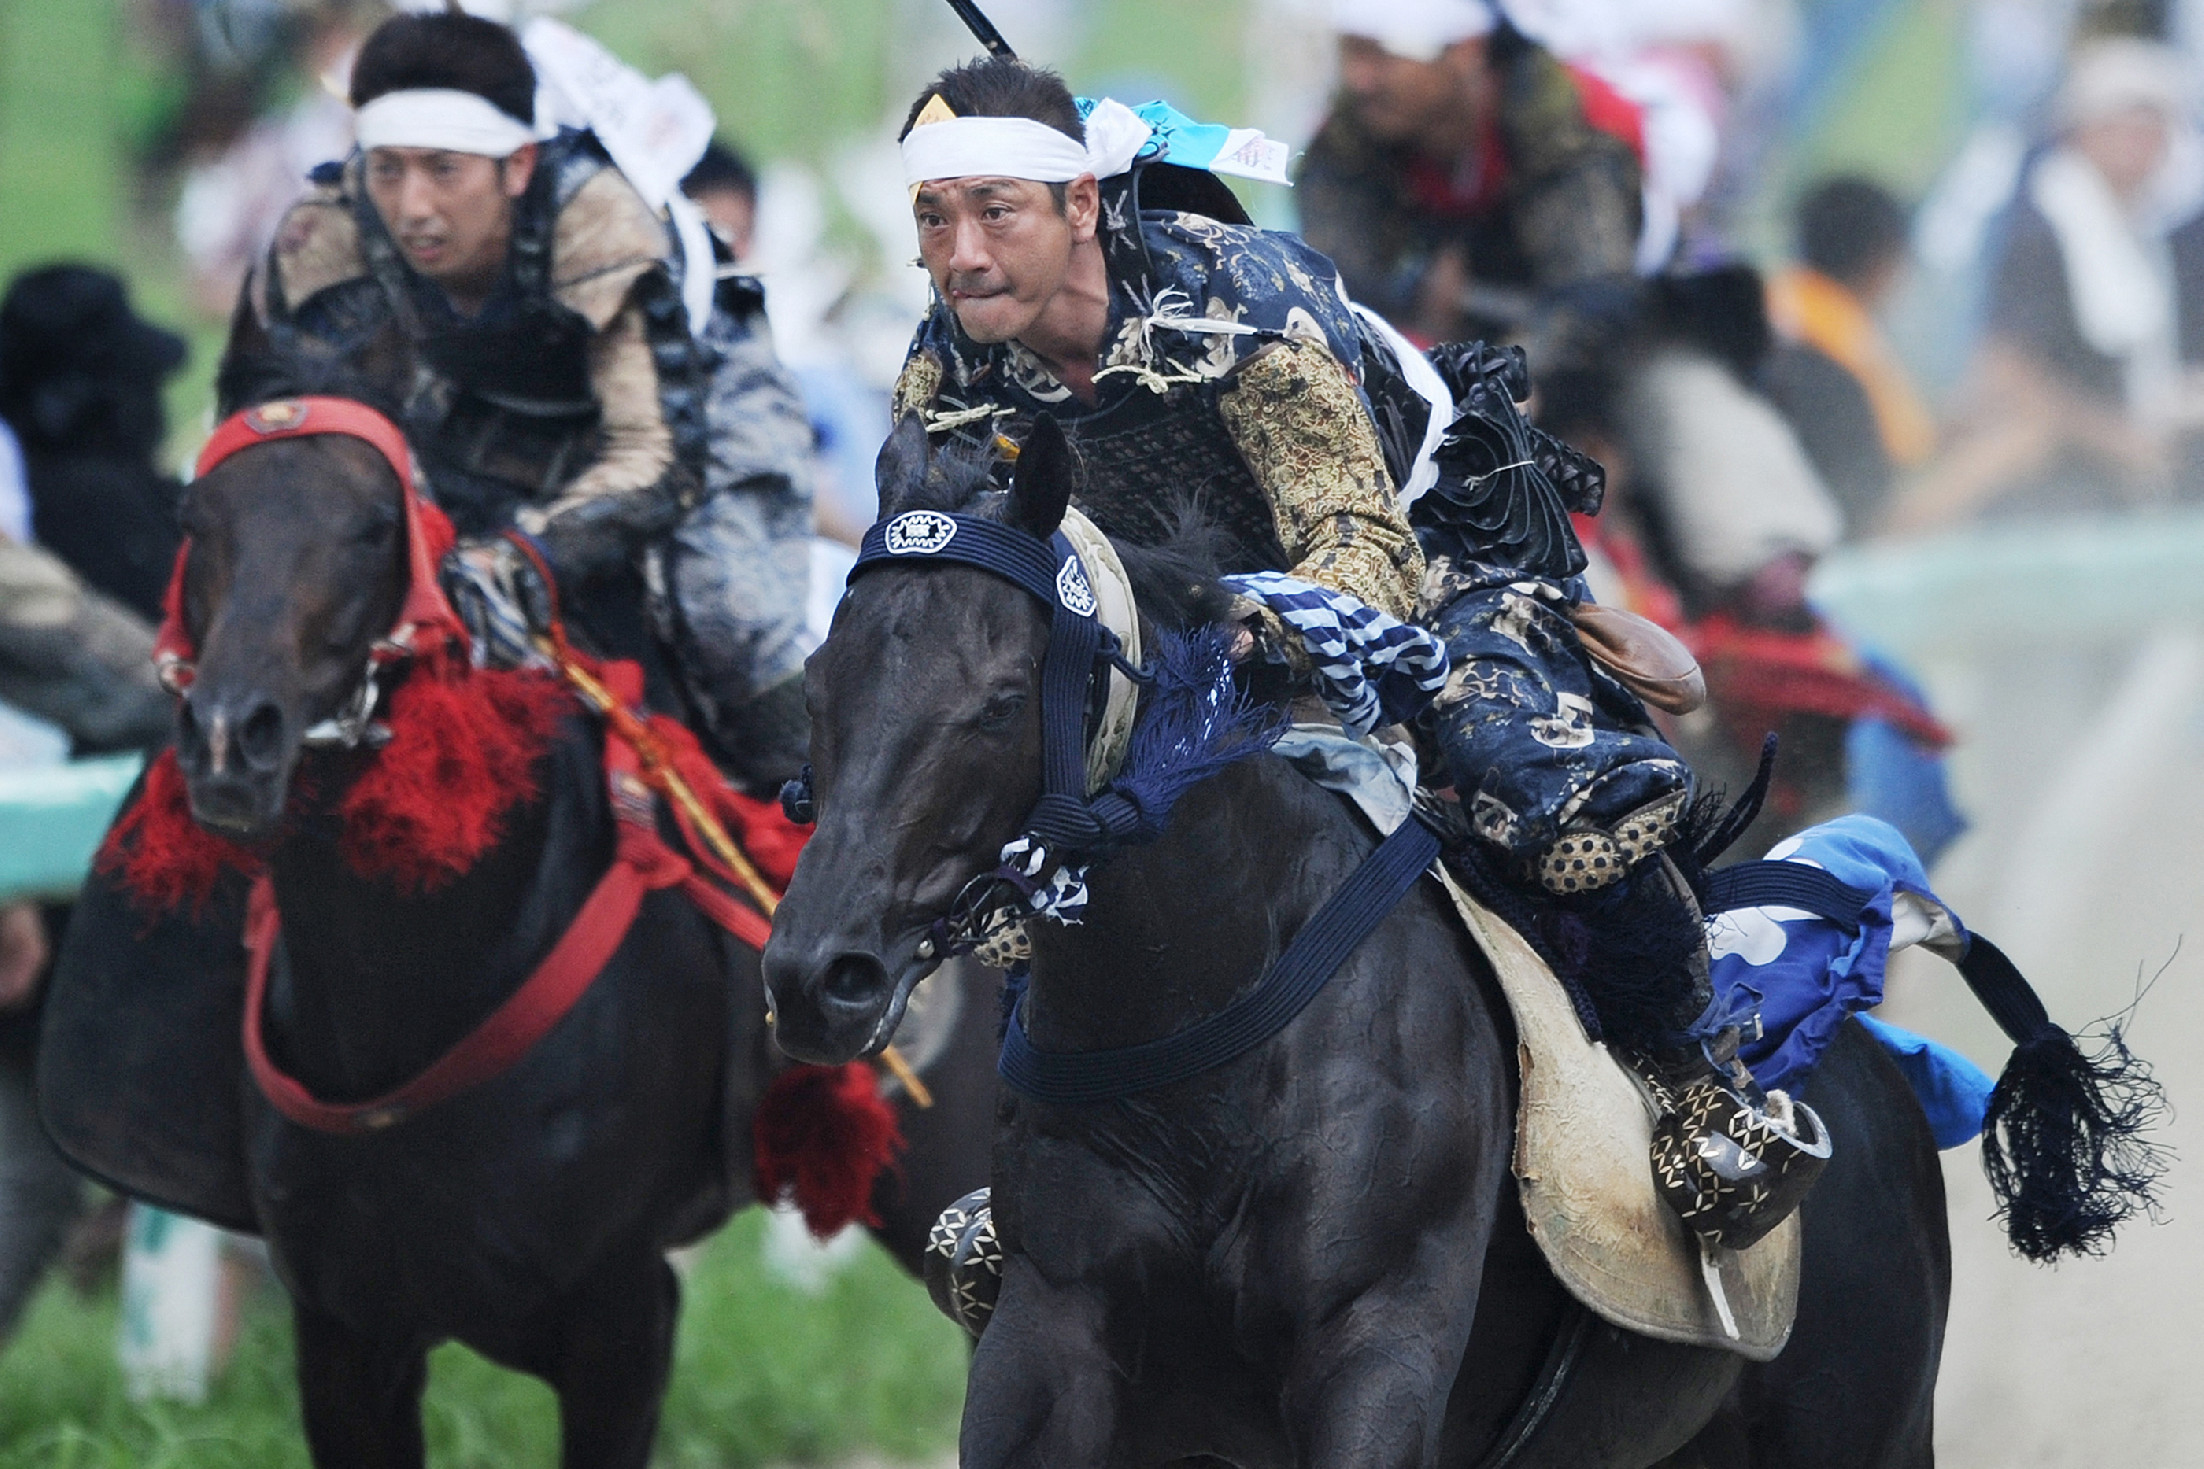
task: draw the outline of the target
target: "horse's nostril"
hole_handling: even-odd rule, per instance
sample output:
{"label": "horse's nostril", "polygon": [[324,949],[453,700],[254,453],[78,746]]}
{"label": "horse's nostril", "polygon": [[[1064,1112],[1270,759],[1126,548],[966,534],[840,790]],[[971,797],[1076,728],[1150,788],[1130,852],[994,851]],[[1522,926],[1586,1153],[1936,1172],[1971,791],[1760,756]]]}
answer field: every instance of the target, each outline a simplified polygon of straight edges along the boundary
{"label": "horse's nostril", "polygon": [[887,978],[884,966],[877,960],[865,955],[848,954],[835,959],[827,968],[822,979],[821,992],[829,1002],[850,1006],[867,1005],[877,1000]]}
{"label": "horse's nostril", "polygon": [[271,768],[280,763],[282,752],[283,716],[273,703],[262,703],[245,721],[238,733],[238,750],[247,765],[264,769]]}

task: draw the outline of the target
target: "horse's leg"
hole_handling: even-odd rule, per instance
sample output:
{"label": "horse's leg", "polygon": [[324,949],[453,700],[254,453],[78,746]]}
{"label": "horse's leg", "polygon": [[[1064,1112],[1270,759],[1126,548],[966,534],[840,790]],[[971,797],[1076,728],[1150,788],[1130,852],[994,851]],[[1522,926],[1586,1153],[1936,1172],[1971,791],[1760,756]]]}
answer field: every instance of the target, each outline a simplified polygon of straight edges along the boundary
{"label": "horse's leg", "polygon": [[621,1260],[599,1271],[561,1304],[544,1359],[530,1368],[552,1384],[560,1403],[563,1469],[644,1469],[648,1461],[671,1368],[680,1289],[673,1270],[660,1255],[646,1252]]}
{"label": "horse's leg", "polygon": [[964,1469],[1045,1469],[1073,1465],[1102,1469],[1121,1460],[1122,1371],[1109,1352],[1106,1304],[1099,1290],[1051,1286],[1023,1256],[1007,1257],[997,1308],[973,1355],[960,1434],[960,1463]]}
{"label": "horse's leg", "polygon": [[1406,1271],[1357,1297],[1304,1337],[1287,1365],[1282,1401],[1297,1463],[1307,1469],[1349,1464],[1376,1469],[1422,1469],[1435,1463],[1447,1404],[1466,1347],[1477,1288],[1474,1275],[1429,1266]]}
{"label": "horse's leg", "polygon": [[421,1469],[426,1460],[419,1404],[427,1379],[426,1352],[418,1342],[395,1347],[368,1338],[301,1303],[294,1310],[296,1364],[307,1443],[316,1469]]}

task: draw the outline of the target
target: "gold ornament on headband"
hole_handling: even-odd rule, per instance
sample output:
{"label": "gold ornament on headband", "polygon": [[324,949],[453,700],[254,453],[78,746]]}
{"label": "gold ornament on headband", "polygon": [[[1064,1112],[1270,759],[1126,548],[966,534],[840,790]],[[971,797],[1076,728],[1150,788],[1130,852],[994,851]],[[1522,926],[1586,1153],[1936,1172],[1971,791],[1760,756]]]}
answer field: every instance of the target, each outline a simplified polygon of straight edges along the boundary
{"label": "gold ornament on headband", "polygon": [[[948,120],[955,120],[958,116],[938,92],[931,96],[911,124],[911,132],[919,127]],[[915,183],[908,186],[908,197],[914,204],[922,186]]]}

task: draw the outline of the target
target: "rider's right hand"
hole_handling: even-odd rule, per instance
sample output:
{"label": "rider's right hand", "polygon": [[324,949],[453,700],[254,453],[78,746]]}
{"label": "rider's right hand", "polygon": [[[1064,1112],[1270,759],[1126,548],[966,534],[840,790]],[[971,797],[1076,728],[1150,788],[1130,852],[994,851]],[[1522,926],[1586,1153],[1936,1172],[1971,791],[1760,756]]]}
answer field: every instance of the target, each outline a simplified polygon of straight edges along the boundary
{"label": "rider's right hand", "polygon": [[553,618],[553,595],[534,561],[508,538],[496,537],[463,542],[446,556],[440,570],[440,582],[470,635],[472,660],[477,667],[506,668],[543,665],[546,661],[536,645],[536,638],[550,629]]}

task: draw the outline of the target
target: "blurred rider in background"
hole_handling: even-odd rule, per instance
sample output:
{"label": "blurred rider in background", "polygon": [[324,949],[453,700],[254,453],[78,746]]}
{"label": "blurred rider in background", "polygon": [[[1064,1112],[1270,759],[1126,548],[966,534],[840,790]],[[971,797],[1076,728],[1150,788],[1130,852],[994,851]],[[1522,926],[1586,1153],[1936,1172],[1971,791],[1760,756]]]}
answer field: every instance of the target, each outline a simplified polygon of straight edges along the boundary
{"label": "blurred rider in background", "polygon": [[[754,792],[772,791],[802,763],[809,737],[800,688],[810,551],[809,430],[792,383],[771,353],[756,285],[684,255],[675,226],[650,206],[590,132],[537,136],[537,74],[515,33],[489,20],[451,13],[393,17],[367,40],[350,77],[360,147],[345,161],[315,170],[313,188],[286,216],[264,265],[247,284],[224,372],[224,401],[239,403],[293,391],[303,364],[396,412],[463,542],[445,568],[446,583],[486,659],[525,662],[552,606],[532,559],[500,533],[512,527],[534,540],[580,630],[604,652],[646,659],[663,647],[692,722],[727,770]],[[702,273],[710,297],[701,321],[683,293]],[[392,371],[388,348],[394,335],[411,361]]]}
{"label": "blurred rider in background", "polygon": [[1305,238],[1337,264],[1351,295],[1423,344],[1523,333],[1537,375],[1575,366],[1607,344],[1606,322],[1628,305],[1643,217],[1640,119],[1635,108],[1598,77],[1567,65],[1502,20],[1489,0],[1338,0],[1333,14],[1340,55],[1340,89],[1304,160],[1297,193]]}

